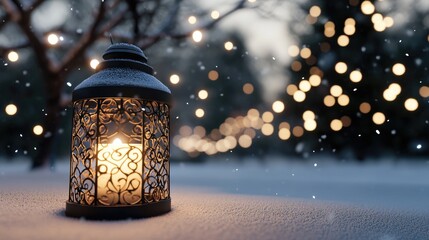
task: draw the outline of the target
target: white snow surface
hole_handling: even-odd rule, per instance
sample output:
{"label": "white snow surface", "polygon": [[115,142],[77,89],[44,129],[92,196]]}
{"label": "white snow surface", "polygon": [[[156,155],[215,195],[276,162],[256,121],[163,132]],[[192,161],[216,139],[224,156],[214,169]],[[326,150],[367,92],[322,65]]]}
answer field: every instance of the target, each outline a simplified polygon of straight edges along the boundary
{"label": "white snow surface", "polygon": [[171,164],[172,212],[152,218],[115,221],[94,221],[64,217],[64,212],[68,189],[68,166],[66,162],[59,163],[53,172],[47,169],[29,172],[27,163],[20,162],[14,163],[0,162],[0,239],[205,239],[367,239],[429,239],[429,162],[388,162],[359,164],[334,162],[323,159],[314,159],[302,161],[238,162],[222,160],[203,164]]}

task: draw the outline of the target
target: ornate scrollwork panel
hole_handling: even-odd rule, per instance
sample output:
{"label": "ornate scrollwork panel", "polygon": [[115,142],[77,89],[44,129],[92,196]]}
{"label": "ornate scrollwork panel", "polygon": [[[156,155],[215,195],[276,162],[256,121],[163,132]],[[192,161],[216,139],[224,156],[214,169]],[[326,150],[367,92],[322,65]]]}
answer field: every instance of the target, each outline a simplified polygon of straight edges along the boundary
{"label": "ornate scrollwork panel", "polygon": [[145,156],[144,161],[144,197],[145,202],[156,202],[170,197],[169,174],[169,120],[169,109],[168,105],[154,101],[145,101],[144,123],[144,152]]}
{"label": "ornate scrollwork panel", "polygon": [[86,99],[74,102],[74,110],[72,132],[72,136],[70,168],[70,178],[69,201],[81,204],[90,205],[94,203],[95,195],[95,173],[94,171],[96,162],[95,157],[95,149],[97,134],[97,128],[96,124],[97,120],[97,113],[98,107],[97,100],[90,99],[84,100]]}

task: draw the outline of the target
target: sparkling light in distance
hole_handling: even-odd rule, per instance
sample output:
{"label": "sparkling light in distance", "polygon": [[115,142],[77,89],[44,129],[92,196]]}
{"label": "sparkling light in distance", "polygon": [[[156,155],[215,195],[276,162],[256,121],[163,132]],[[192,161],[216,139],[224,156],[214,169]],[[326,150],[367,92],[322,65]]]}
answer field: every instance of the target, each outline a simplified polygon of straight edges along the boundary
{"label": "sparkling light in distance", "polygon": [[285,106],[283,102],[279,101],[275,101],[272,105],[272,108],[274,112],[279,113],[283,112],[285,108]]}
{"label": "sparkling light in distance", "polygon": [[192,39],[195,40],[193,41],[197,43],[202,41],[203,35],[201,31],[199,30],[197,30],[192,33]]}
{"label": "sparkling light in distance", "polygon": [[370,1],[366,0],[364,1],[363,1],[361,5],[361,9],[362,13],[366,14],[367,15],[373,14],[375,10],[375,6]]}
{"label": "sparkling light in distance", "polygon": [[355,70],[351,72],[349,76],[350,80],[355,83],[357,83],[361,81],[363,76],[362,77],[362,73],[358,70]]}
{"label": "sparkling light in distance", "polygon": [[343,124],[341,120],[337,119],[335,119],[331,121],[330,126],[333,131],[339,131],[343,128]]}
{"label": "sparkling light in distance", "polygon": [[52,33],[47,36],[47,41],[50,45],[54,45],[58,44],[59,40],[60,40],[58,36],[56,34]]}
{"label": "sparkling light in distance", "polygon": [[91,59],[90,63],[90,67],[93,69],[96,69],[100,62],[98,61],[100,60],[95,59]]}
{"label": "sparkling light in distance", "polygon": [[203,109],[199,108],[197,110],[196,108],[195,115],[196,117],[200,118],[204,117],[205,113],[205,111]]}
{"label": "sparkling light in distance", "polygon": [[211,70],[208,74],[208,78],[213,81],[216,81],[219,77],[219,73],[215,70]]}
{"label": "sparkling light in distance", "polygon": [[7,115],[12,116],[16,114],[18,110],[17,106],[14,104],[9,104],[5,107],[5,111]]}
{"label": "sparkling light in distance", "polygon": [[320,16],[321,12],[321,10],[319,6],[315,5],[311,7],[309,11],[309,13],[312,17],[316,17],[315,18]]}
{"label": "sparkling light in distance", "polygon": [[180,81],[180,77],[176,74],[174,74],[170,76],[170,82],[175,85],[179,83]]}
{"label": "sparkling light in distance", "polygon": [[343,62],[339,62],[337,63],[336,63],[335,67],[335,71],[340,74],[344,74],[347,70],[347,64]]}
{"label": "sparkling light in distance", "polygon": [[404,103],[404,105],[406,109],[406,110],[411,111],[416,111],[418,109],[419,105],[417,100],[413,98],[408,98]]}
{"label": "sparkling light in distance", "polygon": [[198,97],[203,100],[207,99],[208,95],[208,92],[205,90],[200,90],[198,93]]}
{"label": "sparkling light in distance", "polygon": [[224,48],[228,51],[229,51],[233,50],[234,46],[232,42],[231,41],[227,41],[226,43],[225,41]]}
{"label": "sparkling light in distance", "polygon": [[33,128],[33,133],[36,135],[40,135],[42,134],[44,130],[42,126],[40,125],[35,125]]}
{"label": "sparkling light in distance", "polygon": [[10,62],[15,62],[19,60],[19,56],[17,52],[13,51],[10,51],[8,54],[8,58]]}
{"label": "sparkling light in distance", "polygon": [[214,9],[211,13],[211,18],[213,19],[217,19],[221,16],[220,15],[219,11],[215,10]]}
{"label": "sparkling light in distance", "polygon": [[401,63],[398,63],[394,64],[392,68],[392,72],[397,76],[400,76],[404,74],[406,70],[405,66]]}
{"label": "sparkling light in distance", "polygon": [[253,93],[254,89],[253,85],[251,83],[247,83],[243,85],[243,89],[242,89],[245,94],[249,95]]}
{"label": "sparkling light in distance", "polygon": [[193,25],[194,24],[197,22],[197,18],[194,16],[189,16],[188,18],[188,22]]}
{"label": "sparkling light in distance", "polygon": [[376,112],[375,114],[374,112],[372,119],[374,123],[378,125],[382,125],[385,121],[386,120],[385,115],[381,112]]}

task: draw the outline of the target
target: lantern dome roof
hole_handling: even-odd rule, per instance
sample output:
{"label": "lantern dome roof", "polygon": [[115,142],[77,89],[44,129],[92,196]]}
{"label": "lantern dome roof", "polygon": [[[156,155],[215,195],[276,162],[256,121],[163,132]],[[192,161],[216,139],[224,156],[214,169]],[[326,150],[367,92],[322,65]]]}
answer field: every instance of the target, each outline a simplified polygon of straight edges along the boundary
{"label": "lantern dome roof", "polygon": [[160,81],[154,75],[153,68],[147,64],[147,58],[143,51],[135,45],[123,43],[117,43],[112,45],[104,52],[103,57],[104,61],[99,64],[97,68],[97,72],[79,84],[73,91],[73,100],[86,98],[107,97],[123,97],[142,98],[148,100],[156,100],[169,103],[171,95],[171,91]]}

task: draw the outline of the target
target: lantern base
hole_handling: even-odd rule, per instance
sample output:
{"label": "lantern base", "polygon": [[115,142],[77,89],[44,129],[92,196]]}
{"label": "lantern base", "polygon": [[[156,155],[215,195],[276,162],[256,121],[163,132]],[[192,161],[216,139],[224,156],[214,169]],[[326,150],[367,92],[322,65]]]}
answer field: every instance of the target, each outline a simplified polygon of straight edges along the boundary
{"label": "lantern base", "polygon": [[83,205],[67,201],[66,206],[65,215],[69,217],[73,217],[78,218],[82,217],[86,219],[99,220],[114,220],[132,218],[141,218],[157,216],[171,211],[171,199],[166,199],[158,202],[153,203],[149,203],[138,205],[127,205],[109,206],[105,206]]}

